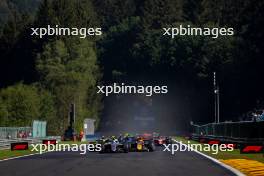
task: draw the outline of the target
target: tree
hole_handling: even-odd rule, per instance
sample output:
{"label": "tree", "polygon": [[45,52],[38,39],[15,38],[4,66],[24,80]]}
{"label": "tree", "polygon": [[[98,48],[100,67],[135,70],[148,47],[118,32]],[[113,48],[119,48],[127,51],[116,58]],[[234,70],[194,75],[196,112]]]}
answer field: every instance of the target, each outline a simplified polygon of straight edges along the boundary
{"label": "tree", "polygon": [[103,39],[98,42],[99,47],[98,52],[100,59],[100,63],[104,70],[104,77],[110,81],[112,77],[112,73],[116,71],[121,73],[121,75],[134,70],[135,68],[139,68],[141,64],[145,64],[140,61],[134,58],[135,52],[134,46],[139,28],[139,24],[140,20],[138,17],[132,17],[123,21],[118,25],[110,27],[109,30]]}
{"label": "tree", "polygon": [[[21,13],[15,9],[11,9],[8,20],[4,25],[2,33],[3,34],[0,38],[0,54],[1,60],[0,79],[2,83],[0,87],[3,87],[14,84],[19,81],[23,81],[28,83],[32,83],[34,78],[33,69],[34,71],[33,65],[32,50],[34,50],[31,43],[31,38],[28,36],[30,28],[28,26],[32,23],[32,16],[26,13]],[[15,69],[17,74],[13,74]]]}
{"label": "tree", "polygon": [[1,118],[0,125],[3,126],[31,126],[34,119],[35,120],[43,120],[48,122],[48,129],[47,127],[48,134],[58,134],[58,128],[56,128],[58,122],[56,120],[56,113],[54,101],[54,98],[48,91],[41,88],[39,84],[27,85],[20,83],[1,90],[0,95],[0,120]]}
{"label": "tree", "polygon": [[61,121],[61,130],[65,129],[68,124],[68,120],[69,106],[72,102],[76,104],[77,112],[77,121],[76,125],[77,129],[82,129],[83,118],[91,117],[98,118],[98,110],[91,114],[88,113],[94,110],[92,108],[98,108],[96,107],[91,107],[89,110],[87,104],[88,100],[91,101],[89,95],[95,91],[96,84],[98,83],[100,76],[97,64],[96,54],[93,48],[93,44],[87,40],[71,38],[65,42],[61,40],[56,40],[47,44],[44,48],[43,53],[40,53],[36,65],[41,77],[42,83],[48,90],[50,90],[55,97],[56,101],[57,113],[58,121]]}
{"label": "tree", "polygon": [[0,97],[1,95],[2,102],[2,106],[1,110],[2,116],[5,116],[5,122],[7,122],[3,125],[22,126],[30,126],[31,124],[34,119],[38,119],[40,116],[40,102],[38,92],[36,87],[24,85],[20,83],[16,85],[8,87],[8,88],[1,90]]}
{"label": "tree", "polygon": [[199,22],[199,18],[202,8],[201,10],[202,6],[201,8],[201,1],[203,0],[186,0],[184,1],[183,2],[182,11],[183,11],[182,13],[184,21],[188,21],[194,24],[197,24]]}
{"label": "tree", "polygon": [[135,16],[136,10],[137,12],[137,7],[135,1],[136,0],[107,0],[101,1],[93,0],[93,3],[96,11],[100,20],[100,23],[103,28],[107,30],[112,26],[118,25],[119,24],[124,20],[125,20],[130,17]]}
{"label": "tree", "polygon": [[0,99],[0,126],[6,126],[8,123],[8,111],[5,103],[2,99],[2,96]]}
{"label": "tree", "polygon": [[141,8],[141,15],[140,15],[142,19],[142,27],[146,29],[156,29],[160,30],[163,27],[171,26],[172,24],[181,20],[182,13],[181,2],[177,0],[145,0],[143,5]]}
{"label": "tree", "polygon": [[39,119],[42,120],[47,121],[47,134],[50,135],[56,135],[60,134],[60,131],[58,127],[58,123],[56,114],[55,97],[47,90],[43,88],[37,83],[36,85],[38,89],[38,91],[40,102],[40,115]]}

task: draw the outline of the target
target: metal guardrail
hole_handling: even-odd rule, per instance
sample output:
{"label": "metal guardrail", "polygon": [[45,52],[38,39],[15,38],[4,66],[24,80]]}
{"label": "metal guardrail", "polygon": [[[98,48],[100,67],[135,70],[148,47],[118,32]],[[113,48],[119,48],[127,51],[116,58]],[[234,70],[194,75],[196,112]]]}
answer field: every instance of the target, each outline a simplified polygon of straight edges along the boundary
{"label": "metal guardrail", "polygon": [[8,141],[6,140],[0,139],[0,150],[7,149],[9,148],[11,143],[12,143],[13,140]]}
{"label": "metal guardrail", "polygon": [[35,144],[41,142],[41,140],[40,139],[26,138],[16,138],[14,139],[0,139],[0,150],[7,149],[9,149],[11,144],[11,143],[20,142],[28,142],[30,144]]}

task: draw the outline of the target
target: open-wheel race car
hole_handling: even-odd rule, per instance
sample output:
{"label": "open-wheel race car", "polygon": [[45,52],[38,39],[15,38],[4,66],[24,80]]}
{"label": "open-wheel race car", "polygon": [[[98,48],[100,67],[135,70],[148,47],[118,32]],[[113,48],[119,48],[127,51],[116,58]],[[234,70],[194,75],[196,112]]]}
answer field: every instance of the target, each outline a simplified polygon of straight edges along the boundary
{"label": "open-wheel race car", "polygon": [[162,136],[158,133],[155,133],[154,131],[153,136],[153,140],[155,145],[158,146],[165,144],[171,144],[172,142],[172,138],[168,136]]}
{"label": "open-wheel race car", "polygon": [[141,135],[133,136],[129,136],[125,137],[126,142],[128,146],[129,151],[141,152],[142,151],[153,152],[155,150],[155,146],[153,140],[152,135],[147,134],[143,134]]}
{"label": "open-wheel race car", "polygon": [[101,144],[101,149],[100,153],[127,153],[129,149],[128,150],[128,146],[126,142],[120,141],[118,139],[112,138],[105,138],[107,139],[101,138],[103,139],[98,140],[98,143]]}

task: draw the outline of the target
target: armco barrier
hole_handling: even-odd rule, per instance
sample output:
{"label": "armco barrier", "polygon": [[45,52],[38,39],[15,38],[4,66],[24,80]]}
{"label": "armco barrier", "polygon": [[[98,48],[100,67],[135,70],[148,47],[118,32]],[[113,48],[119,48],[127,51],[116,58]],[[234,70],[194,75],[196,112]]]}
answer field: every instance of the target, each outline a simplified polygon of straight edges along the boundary
{"label": "armco barrier", "polygon": [[14,139],[0,139],[0,150],[7,149],[9,149],[12,143],[28,142],[29,144],[38,143],[41,141],[39,139],[27,138],[22,138],[24,139],[20,138],[16,138]]}

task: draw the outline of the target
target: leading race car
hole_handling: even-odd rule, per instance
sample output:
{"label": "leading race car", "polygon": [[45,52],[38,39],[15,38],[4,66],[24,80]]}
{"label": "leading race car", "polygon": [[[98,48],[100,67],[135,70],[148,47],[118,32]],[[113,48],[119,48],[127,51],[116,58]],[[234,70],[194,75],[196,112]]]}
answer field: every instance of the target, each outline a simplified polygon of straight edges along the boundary
{"label": "leading race car", "polygon": [[155,146],[153,140],[152,135],[146,134],[142,134],[144,135],[131,136],[127,136],[123,139],[127,142],[124,143],[127,143],[129,151],[141,152],[142,151],[153,152],[155,150]]}
{"label": "leading race car", "polygon": [[127,153],[128,151],[128,147],[127,143],[121,141],[117,141],[119,140],[117,139],[113,137],[111,138],[106,138],[108,139],[103,138],[97,142],[101,144],[101,149],[100,153]]}
{"label": "leading race car", "polygon": [[144,139],[143,137],[139,137],[137,140],[136,150],[139,151],[144,151],[153,152],[155,150],[155,146],[152,139]]}

